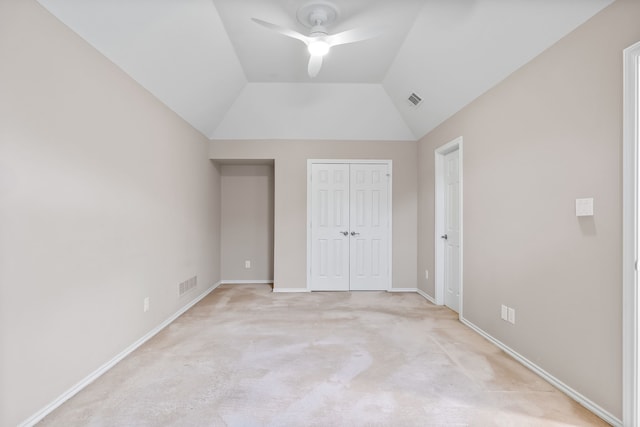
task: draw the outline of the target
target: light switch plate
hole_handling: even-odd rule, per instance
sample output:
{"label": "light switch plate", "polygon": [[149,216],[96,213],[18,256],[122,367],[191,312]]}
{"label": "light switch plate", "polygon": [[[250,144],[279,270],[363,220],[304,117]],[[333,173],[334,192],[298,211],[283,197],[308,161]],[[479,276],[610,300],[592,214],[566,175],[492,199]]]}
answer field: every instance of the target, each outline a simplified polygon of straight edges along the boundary
{"label": "light switch plate", "polygon": [[583,198],[581,199],[576,199],[576,217],[593,216],[594,214],[594,208],[593,210],[594,202],[594,198]]}

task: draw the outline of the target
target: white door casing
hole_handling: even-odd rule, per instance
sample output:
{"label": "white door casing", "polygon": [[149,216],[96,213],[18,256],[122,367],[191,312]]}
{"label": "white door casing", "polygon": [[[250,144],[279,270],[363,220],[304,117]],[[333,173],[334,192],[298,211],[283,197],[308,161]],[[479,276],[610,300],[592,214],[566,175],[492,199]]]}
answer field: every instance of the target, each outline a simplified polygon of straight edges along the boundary
{"label": "white door casing", "polygon": [[623,426],[637,426],[640,421],[640,365],[639,361],[640,349],[640,294],[638,290],[638,273],[637,269],[638,245],[640,238],[638,201],[639,197],[640,181],[639,169],[640,159],[640,41],[624,50],[624,86],[623,90],[624,102],[623,130],[624,134],[623,141],[623,272]]}
{"label": "white door casing", "polygon": [[460,226],[459,197],[460,193],[459,162],[459,150],[457,149],[445,155],[444,160],[444,182],[445,186],[444,191],[444,234],[443,236],[445,249],[444,256],[444,274],[445,296],[445,305],[459,313],[460,285]]}
{"label": "white door casing", "polygon": [[308,288],[313,291],[388,290],[391,284],[391,173],[390,161],[330,161],[310,160],[308,164],[309,175],[308,190]]}

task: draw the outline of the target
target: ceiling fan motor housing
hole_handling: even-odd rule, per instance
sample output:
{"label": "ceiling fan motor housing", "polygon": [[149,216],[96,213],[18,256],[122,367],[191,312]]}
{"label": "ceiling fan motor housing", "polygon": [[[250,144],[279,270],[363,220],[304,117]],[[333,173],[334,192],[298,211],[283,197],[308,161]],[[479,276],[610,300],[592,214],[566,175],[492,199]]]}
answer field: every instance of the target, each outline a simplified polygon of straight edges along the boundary
{"label": "ceiling fan motor housing", "polygon": [[312,26],[310,33],[310,37],[324,37],[328,35],[328,33],[325,27],[321,25],[317,25],[313,27]]}
{"label": "ceiling fan motor housing", "polygon": [[327,35],[326,27],[330,26],[338,17],[338,9],[333,3],[322,1],[313,1],[300,7],[297,12],[297,18],[300,23],[307,27],[312,29],[312,36],[314,32],[321,32]]}

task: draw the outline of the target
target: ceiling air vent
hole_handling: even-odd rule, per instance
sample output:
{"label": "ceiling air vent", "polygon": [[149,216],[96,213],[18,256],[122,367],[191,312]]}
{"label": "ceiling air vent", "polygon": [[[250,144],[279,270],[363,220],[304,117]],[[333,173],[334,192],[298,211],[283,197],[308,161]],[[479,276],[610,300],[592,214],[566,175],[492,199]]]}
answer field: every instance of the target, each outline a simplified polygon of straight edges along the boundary
{"label": "ceiling air vent", "polygon": [[408,97],[408,101],[414,106],[418,106],[422,101],[422,98],[418,95],[415,93],[410,93],[412,94]]}

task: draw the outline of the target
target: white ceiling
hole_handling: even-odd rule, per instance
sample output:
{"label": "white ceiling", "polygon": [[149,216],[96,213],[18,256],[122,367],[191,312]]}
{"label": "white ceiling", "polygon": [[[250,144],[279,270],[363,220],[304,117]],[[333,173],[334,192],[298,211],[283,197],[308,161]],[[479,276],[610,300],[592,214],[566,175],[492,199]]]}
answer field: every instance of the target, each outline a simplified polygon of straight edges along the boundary
{"label": "white ceiling", "polygon": [[[296,10],[304,0],[37,0],[47,9],[203,134],[212,139],[335,139],[358,140],[416,140],[574,29],[614,0],[332,0],[339,8],[339,20],[329,29],[331,33],[356,28],[383,28],[385,33],[377,39],[334,47],[326,58],[318,77],[310,79],[306,72],[308,53],[301,42],[270,31],[250,21],[254,17],[306,33],[307,29],[296,20]],[[411,92],[417,92],[424,100],[418,108],[413,107],[406,101]]]}
{"label": "white ceiling", "polygon": [[255,17],[308,35],[309,29],[297,21],[296,14],[299,4],[306,4],[307,0],[300,1],[284,0],[213,0],[247,77],[250,82],[291,82],[354,83],[381,83],[422,7],[425,0],[351,0],[333,1],[339,8],[338,20],[328,31],[335,33],[356,28],[384,28],[384,35],[371,40],[334,47],[325,59],[320,73],[314,80],[307,76],[308,54],[301,41],[286,37],[257,25],[250,18]]}

